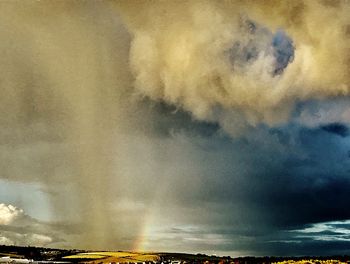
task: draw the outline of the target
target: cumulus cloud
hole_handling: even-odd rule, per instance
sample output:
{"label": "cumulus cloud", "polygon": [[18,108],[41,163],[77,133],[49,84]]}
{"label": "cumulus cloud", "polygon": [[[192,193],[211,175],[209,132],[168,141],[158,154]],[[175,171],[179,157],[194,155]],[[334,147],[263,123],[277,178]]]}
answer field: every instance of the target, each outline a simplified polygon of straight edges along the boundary
{"label": "cumulus cloud", "polygon": [[24,245],[43,246],[53,245],[60,246],[66,246],[64,237],[66,238],[73,234],[74,235],[80,228],[74,227],[74,232],[69,224],[65,224],[58,222],[49,222],[41,221],[26,214],[24,210],[10,204],[0,203],[0,244],[15,245],[19,245],[26,246]]}
{"label": "cumulus cloud", "polygon": [[190,112],[196,119],[228,123],[233,118],[221,118],[232,112],[239,112],[243,117],[243,122],[255,126],[261,122],[271,125],[286,122],[289,118],[296,102],[301,100],[320,99],[349,95],[349,38],[347,28],[350,23],[348,14],[350,6],[347,1],[340,1],[330,7],[320,1],[305,1],[284,2],[272,1],[251,1],[247,2],[233,1],[220,2],[214,1],[193,1],[182,4],[163,2],[119,2],[121,13],[132,36],[130,62],[135,78],[135,87],[139,93],[154,100],[161,100]]}
{"label": "cumulus cloud", "polygon": [[14,220],[24,214],[22,209],[19,209],[12,205],[7,205],[3,203],[0,203],[0,225],[7,225],[11,224]]}

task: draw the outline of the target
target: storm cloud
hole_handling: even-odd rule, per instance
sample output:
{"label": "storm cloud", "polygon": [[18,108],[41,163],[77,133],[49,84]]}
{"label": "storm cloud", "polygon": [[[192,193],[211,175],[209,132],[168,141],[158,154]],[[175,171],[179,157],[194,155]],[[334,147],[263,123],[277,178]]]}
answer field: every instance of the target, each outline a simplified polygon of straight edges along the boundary
{"label": "storm cloud", "polygon": [[[94,249],[174,251],[240,255],[327,255],[348,253],[349,243],[350,140],[349,53],[349,1],[335,1],[331,6],[329,1],[225,1],[187,1],[183,2],[144,1],[25,2],[1,2],[0,21],[1,79],[2,95],[0,99],[0,179],[4,181],[23,184],[30,192],[18,187],[18,194],[4,190],[10,201],[0,204],[0,243],[43,245]],[[39,198],[32,207],[20,200],[34,190],[28,187],[32,184],[40,185],[40,192],[47,198],[49,206],[45,208]],[[40,207],[42,219],[31,211],[35,206]]]}

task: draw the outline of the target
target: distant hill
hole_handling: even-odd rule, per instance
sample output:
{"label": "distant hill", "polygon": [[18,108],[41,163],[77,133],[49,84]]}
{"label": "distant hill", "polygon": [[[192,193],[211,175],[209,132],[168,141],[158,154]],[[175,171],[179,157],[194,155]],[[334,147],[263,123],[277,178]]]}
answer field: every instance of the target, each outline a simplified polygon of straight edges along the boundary
{"label": "distant hill", "polygon": [[345,263],[350,264],[350,256],[337,256],[319,257],[315,256],[291,257],[276,257],[272,256],[258,257],[249,256],[233,258],[226,256],[221,257],[217,256],[211,256],[204,254],[171,253],[161,252],[138,252],[116,251],[93,251],[74,249],[60,249],[37,247],[10,246],[0,245],[0,257],[8,256],[12,258],[22,258],[31,259],[39,261],[68,261],[72,263],[111,264],[122,263],[152,263],[175,264],[203,264],[201,263],[210,264],[268,264],[272,263],[287,264],[322,264]]}
{"label": "distant hill", "polygon": [[0,245],[0,257],[7,256],[9,256],[13,258],[24,258],[38,260],[59,260],[66,256],[75,254],[85,252],[84,250],[80,250],[72,249],[73,250],[58,249],[38,247],[26,246],[14,246]]}

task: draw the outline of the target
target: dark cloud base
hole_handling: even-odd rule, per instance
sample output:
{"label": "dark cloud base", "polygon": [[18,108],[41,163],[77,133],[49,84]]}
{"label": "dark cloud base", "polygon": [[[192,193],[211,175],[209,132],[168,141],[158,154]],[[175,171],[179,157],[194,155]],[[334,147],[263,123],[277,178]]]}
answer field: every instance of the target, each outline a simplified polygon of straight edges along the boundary
{"label": "dark cloud base", "polygon": [[[336,232],[327,235],[323,233],[318,234],[324,241],[316,239],[313,235],[295,232],[309,227],[313,224],[334,221],[350,220],[350,195],[350,159],[348,155],[350,148],[347,125],[339,123],[309,128],[293,123],[277,128],[270,128],[263,126],[249,130],[244,136],[234,139],[226,136],[216,125],[198,122],[194,124],[188,114],[180,111],[173,113],[170,106],[161,105],[157,108],[159,115],[163,116],[163,121],[156,124],[156,130],[162,131],[161,134],[168,137],[176,137],[176,133],[187,135],[203,161],[199,186],[191,186],[192,190],[188,189],[179,190],[181,198],[176,199],[184,207],[204,207],[207,211],[204,233],[221,234],[227,241],[221,245],[207,244],[200,247],[206,250],[235,251],[250,252],[257,255],[341,255],[349,253],[349,237],[343,237],[343,241],[336,241]],[[211,218],[210,214],[220,216]],[[212,228],[222,226],[222,229]],[[348,226],[341,226],[348,230]]]}

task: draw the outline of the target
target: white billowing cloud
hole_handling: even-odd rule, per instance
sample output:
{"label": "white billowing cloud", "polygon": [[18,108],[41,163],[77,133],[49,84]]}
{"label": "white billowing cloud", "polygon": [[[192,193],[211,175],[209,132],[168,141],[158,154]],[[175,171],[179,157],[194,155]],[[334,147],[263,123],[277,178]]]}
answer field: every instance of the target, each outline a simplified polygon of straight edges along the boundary
{"label": "white billowing cloud", "polygon": [[23,245],[46,246],[51,243],[55,242],[52,236],[55,236],[57,230],[51,227],[49,223],[41,222],[25,214],[24,210],[17,207],[13,205],[8,204],[0,203],[0,244],[3,244],[12,245],[10,244]]}
{"label": "white billowing cloud", "polygon": [[[348,15],[350,8],[349,2],[342,1],[330,7],[321,1],[281,1],[258,1],[250,2],[233,1],[188,1],[180,5],[175,2],[120,2],[120,9],[127,26],[133,37],[131,45],[130,62],[135,78],[135,86],[138,93],[154,100],[164,101],[190,112],[197,119],[219,122],[231,132],[231,125],[226,123],[236,119],[228,117],[233,112],[240,113],[244,123],[255,125],[261,122],[272,125],[288,121],[296,102],[305,100],[331,98],[335,96],[346,96],[350,94],[349,53],[349,29],[350,19]],[[285,53],[290,53],[291,46],[283,36],[284,32],[290,37],[295,50],[290,58]],[[273,48],[274,41],[281,46]]]}
{"label": "white billowing cloud", "polygon": [[23,210],[16,207],[12,205],[7,205],[3,203],[0,203],[0,225],[8,225],[10,224],[20,216],[21,216],[24,214]]}
{"label": "white billowing cloud", "polygon": [[14,244],[14,242],[8,238],[3,236],[0,236],[0,245],[10,245]]}

